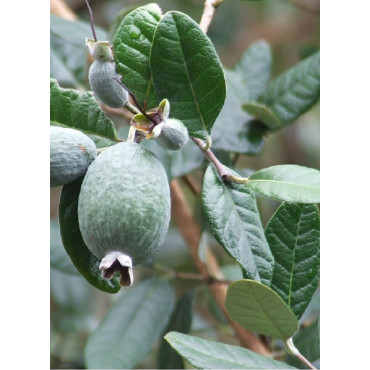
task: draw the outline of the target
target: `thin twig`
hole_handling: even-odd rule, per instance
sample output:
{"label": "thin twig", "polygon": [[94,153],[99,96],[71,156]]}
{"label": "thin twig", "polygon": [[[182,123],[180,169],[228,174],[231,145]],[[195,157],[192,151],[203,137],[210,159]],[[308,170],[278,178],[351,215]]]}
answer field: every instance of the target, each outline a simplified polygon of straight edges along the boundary
{"label": "thin twig", "polygon": [[132,113],[136,114],[139,112],[137,111],[133,112],[125,106],[126,109],[120,108],[112,108],[100,102],[100,105],[104,112],[114,114],[122,117],[126,119],[131,120],[132,116],[133,115],[129,113]]}
{"label": "thin twig", "polygon": [[[154,266],[155,270],[159,270],[171,275],[176,278],[188,280],[195,280],[200,281],[204,283],[204,281],[203,277],[199,273],[183,272],[179,272],[157,263]],[[229,280],[218,279],[214,278],[214,282],[217,283],[230,285],[233,282]]]}
{"label": "thin twig", "polygon": [[211,149],[204,150],[204,145],[203,141],[197,138],[193,137],[190,138],[194,141],[194,142],[202,151],[207,158],[215,167],[223,179],[228,179],[230,175],[230,174],[223,165],[217,158],[211,150]]}
{"label": "thin twig", "polygon": [[183,175],[182,178],[183,179],[185,183],[189,188],[195,196],[199,195],[201,191],[199,188],[198,184],[196,184],[194,180],[189,175],[185,174],[187,175]]}
{"label": "thin twig", "polygon": [[212,21],[215,12],[217,8],[223,1],[224,0],[206,0],[204,6],[204,10],[199,25],[201,29],[202,29],[204,33],[207,33],[209,27]]}
{"label": "thin twig", "polygon": [[97,38],[95,30],[94,22],[94,18],[93,13],[89,4],[88,0],[85,0],[89,13],[90,17],[91,28],[93,36],[95,42],[97,42]]}
{"label": "thin twig", "polygon": [[217,158],[214,154],[211,149],[204,150],[205,145],[202,140],[199,139],[194,137],[190,137],[195,143],[202,151],[211,164],[212,163],[215,168],[221,177],[223,181],[228,182],[244,183],[248,181],[248,178],[246,178],[238,177],[230,173],[225,167]]}
{"label": "thin twig", "polygon": [[289,353],[294,356],[298,359],[309,368],[315,370],[317,369],[303,356],[295,346],[291,337],[285,342],[286,346],[286,347]]}

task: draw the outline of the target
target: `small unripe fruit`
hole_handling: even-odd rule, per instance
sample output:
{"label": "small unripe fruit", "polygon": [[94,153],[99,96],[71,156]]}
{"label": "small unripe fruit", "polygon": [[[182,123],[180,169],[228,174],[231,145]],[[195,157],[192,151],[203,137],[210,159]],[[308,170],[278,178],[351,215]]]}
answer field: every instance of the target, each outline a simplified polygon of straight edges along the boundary
{"label": "small unripe fruit", "polygon": [[97,99],[108,106],[114,108],[119,108],[124,106],[128,100],[128,92],[119,85],[115,79],[120,80],[120,75],[116,72],[114,60],[112,52],[108,42],[96,42],[88,39],[86,42],[91,54],[95,59],[89,70],[89,82],[92,90]]}
{"label": "small unripe fruit", "polygon": [[89,250],[97,257],[102,260],[100,267],[103,276],[109,279],[114,276],[117,269],[121,274],[121,285],[127,286],[132,284],[132,264],[139,264],[146,261],[158,252],[167,234],[170,217],[170,195],[167,177],[163,166],[152,152],[138,144],[131,142],[123,142],[115,145],[102,152],[89,168],[83,182],[79,196],[78,213],[79,224],[82,236]]}
{"label": "small unripe fruit", "polygon": [[158,142],[163,148],[173,150],[178,150],[182,148],[186,144],[188,140],[188,132],[186,126],[180,121],[176,119],[167,119],[161,128],[160,134],[157,138]]}
{"label": "small unripe fruit", "polygon": [[89,166],[97,156],[97,152],[95,144],[88,136],[77,130],[66,128],[51,126],[50,129],[50,185],[53,187],[68,184],[84,174],[85,174]]}

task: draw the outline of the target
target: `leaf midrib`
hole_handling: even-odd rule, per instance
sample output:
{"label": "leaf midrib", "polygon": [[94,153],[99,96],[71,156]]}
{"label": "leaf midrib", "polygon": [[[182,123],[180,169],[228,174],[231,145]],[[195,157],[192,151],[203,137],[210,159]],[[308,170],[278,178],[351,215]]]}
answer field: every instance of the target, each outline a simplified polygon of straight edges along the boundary
{"label": "leaf midrib", "polygon": [[281,331],[275,324],[273,320],[271,318],[262,308],[262,307],[256,298],[254,294],[254,290],[252,285],[251,293],[254,300],[260,309],[260,310],[268,320],[272,323],[273,327],[277,330],[281,337],[281,339],[285,339],[285,337]]}
{"label": "leaf midrib", "polygon": [[186,72],[188,79],[188,80],[195,104],[204,130],[206,134],[206,136],[209,136],[208,131],[206,126],[197,100],[195,94],[193,86],[190,77],[185,58],[184,56],[182,43],[178,28],[177,23],[173,15],[171,15],[173,20],[175,24],[176,29],[181,50],[182,60],[183,58],[184,64],[184,68]]}
{"label": "leaf midrib", "polygon": [[304,207],[303,206],[299,221],[298,222],[296,235],[294,249],[293,247],[292,266],[290,274],[289,288],[288,301],[288,306],[291,307],[292,288],[293,282],[293,277],[295,265],[295,254],[297,246],[298,237],[300,229],[300,226],[302,219],[304,211]]}
{"label": "leaf midrib", "polygon": [[[282,101],[292,88],[292,86],[299,84],[306,79],[307,76],[311,76],[310,74],[306,73],[302,73],[302,77],[300,78],[295,79],[294,82],[290,83],[287,88],[282,90],[280,87],[277,90],[272,101],[270,102],[269,103],[267,99],[265,100],[265,96],[267,98],[268,95],[268,90],[264,95],[261,100],[262,104],[264,102],[269,106],[272,108],[273,105],[278,104]],[[312,59],[308,61],[307,62],[307,67],[308,71],[311,67],[311,64],[314,60],[313,56]],[[282,78],[286,77],[288,75],[289,70],[285,72],[288,74],[285,76],[282,76]],[[302,66],[296,65],[297,69]],[[272,85],[275,81],[277,86],[277,84],[276,80],[271,83]],[[279,91],[280,92],[283,91],[280,95]],[[266,88],[269,90],[269,87]]]}
{"label": "leaf midrib", "polygon": [[268,182],[281,184],[299,187],[303,187],[301,188],[308,189],[319,190],[319,187],[316,187],[312,185],[305,185],[294,183],[289,182],[285,181],[273,180],[264,180],[257,179],[259,180],[253,179],[247,179],[249,180],[245,183],[248,187],[248,184],[252,183],[263,182]]}
{"label": "leaf midrib", "polygon": [[[231,190],[226,186],[224,182],[221,181],[221,184],[226,191],[227,195],[231,201],[233,210],[235,211],[238,216],[238,221],[240,225],[240,227],[245,235],[248,242],[248,247],[253,257],[255,267],[257,275],[253,278],[256,280],[259,279],[260,282],[262,280],[261,279],[258,267],[256,262],[256,258],[250,245],[250,239],[247,234],[247,233],[244,228],[244,223],[241,218],[235,203],[231,195]],[[254,198],[252,194],[248,194],[252,199]],[[216,176],[217,182],[219,182],[217,175],[213,174]],[[235,191],[239,191],[243,193],[244,194],[241,190],[237,190],[233,189]],[[245,270],[244,266],[243,265],[243,270]],[[214,171],[213,167],[211,171]]]}
{"label": "leaf midrib", "polygon": [[128,324],[124,329],[122,333],[116,343],[111,349],[109,352],[109,356],[105,357],[107,358],[105,365],[109,365],[111,358],[114,356],[111,354],[114,354],[121,343],[122,336],[123,336],[125,332],[133,332],[129,330],[135,321],[135,318],[142,312],[143,308],[141,304],[143,301],[152,296],[158,286],[158,284],[153,285],[155,286],[149,286],[141,300],[139,302],[138,309],[135,310],[131,316],[130,314],[130,320],[127,320]]}

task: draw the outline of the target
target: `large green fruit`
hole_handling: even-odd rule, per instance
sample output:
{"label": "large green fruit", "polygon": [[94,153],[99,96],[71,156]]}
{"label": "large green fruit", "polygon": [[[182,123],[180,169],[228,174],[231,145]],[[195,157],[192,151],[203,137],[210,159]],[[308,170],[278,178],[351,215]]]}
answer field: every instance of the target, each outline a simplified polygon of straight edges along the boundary
{"label": "large green fruit", "polygon": [[68,184],[84,174],[87,170],[89,166],[95,159],[97,154],[95,143],[88,136],[77,130],[66,128],[52,126],[50,128],[50,183],[51,187]]}
{"label": "large green fruit", "polygon": [[82,236],[89,250],[97,257],[102,260],[100,268],[104,277],[112,278],[117,270],[121,272],[121,285],[132,285],[132,262],[136,265],[144,262],[158,252],[167,234],[170,218],[170,193],[167,177],[163,166],[152,152],[136,143],[124,142],[115,145],[102,152],[89,168],[83,182],[79,196],[78,213],[79,223]]}

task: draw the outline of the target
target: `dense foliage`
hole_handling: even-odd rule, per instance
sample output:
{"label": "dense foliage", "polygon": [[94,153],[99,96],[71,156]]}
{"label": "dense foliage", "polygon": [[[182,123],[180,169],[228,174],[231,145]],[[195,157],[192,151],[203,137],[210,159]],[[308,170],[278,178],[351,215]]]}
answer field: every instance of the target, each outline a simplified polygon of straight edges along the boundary
{"label": "dense foliage", "polygon": [[[51,15],[50,125],[77,130],[88,136],[96,145],[98,157],[128,140],[151,150],[162,164],[170,184],[172,204],[172,219],[166,241],[158,255],[149,254],[141,267],[134,264],[134,284],[121,289],[118,276],[108,280],[99,271],[100,260],[88,245],[89,232],[81,233],[79,219],[79,197],[84,176],[65,184],[61,192],[58,210],[59,218],[51,223],[52,366],[59,367],[58,358],[74,367],[122,369],[138,367],[181,368],[188,365],[198,368],[247,368],[260,369],[305,367],[308,362],[319,365],[318,287],[319,283],[319,217],[320,187],[319,170],[294,162],[283,162],[251,169],[246,164],[251,155],[262,155],[265,141],[289,128],[318,101],[320,89],[320,53],[312,49],[307,56],[272,79],[272,49],[267,41],[257,40],[249,45],[233,68],[225,68],[212,41],[192,17],[180,11],[163,12],[156,3],[121,10],[108,33],[97,26],[97,41],[110,41],[113,48],[114,63],[124,85],[137,100],[137,106],[129,102],[117,110],[102,104],[87,83],[85,39],[92,34],[86,21],[72,21]],[[134,240],[136,231],[144,234],[143,228],[136,228],[133,208],[144,207],[143,197],[156,196],[150,170],[140,164],[139,158],[133,158],[130,163],[136,170],[124,175],[122,182],[133,181],[125,205],[132,197],[132,206],[125,215],[133,217],[130,227]],[[190,136],[175,151],[166,149],[153,133],[153,119],[159,115],[163,122],[168,118],[181,120]],[[104,223],[111,228],[119,211],[107,212],[105,208],[99,212],[99,233]],[[84,344],[83,357],[78,343],[66,355],[57,345],[69,338]],[[117,180],[115,176],[110,187],[110,202],[119,201]],[[108,181],[110,168],[106,164],[99,181]],[[147,215],[149,223],[155,212],[153,208]],[[307,358],[305,366],[296,360],[303,357]],[[98,202],[100,184],[94,194]],[[112,162],[112,172],[120,167]],[[272,351],[277,353],[276,359],[269,356]]]}

